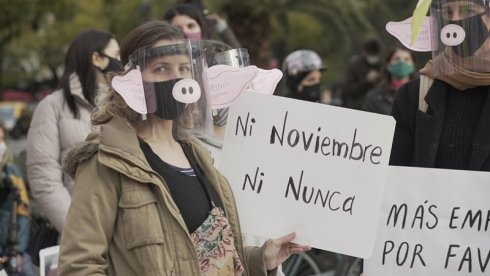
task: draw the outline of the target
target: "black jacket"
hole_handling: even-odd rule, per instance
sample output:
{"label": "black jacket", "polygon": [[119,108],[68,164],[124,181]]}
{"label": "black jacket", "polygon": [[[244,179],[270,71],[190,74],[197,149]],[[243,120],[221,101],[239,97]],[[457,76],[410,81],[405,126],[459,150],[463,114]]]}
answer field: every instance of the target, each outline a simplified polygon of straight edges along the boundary
{"label": "black jacket", "polygon": [[[431,168],[435,167],[440,138],[444,122],[446,106],[446,93],[451,86],[443,81],[435,80],[428,92],[425,99],[429,107],[426,113],[418,110],[419,80],[418,78],[401,87],[396,94],[392,114],[397,122],[395,132],[390,161],[391,165],[422,167],[426,167]],[[490,171],[490,97],[486,97],[482,110],[479,117],[479,121],[474,136],[467,169],[478,171]],[[490,87],[484,88],[490,90]]]}
{"label": "black jacket", "polygon": [[363,105],[362,110],[375,113],[387,115],[391,115],[392,108],[394,99],[395,91],[389,84],[383,84],[372,89],[367,93],[366,98]]}
{"label": "black jacket", "polygon": [[381,64],[372,65],[368,64],[365,57],[360,57],[353,60],[348,66],[345,78],[345,82],[342,89],[342,94],[345,106],[345,107],[359,110],[361,109],[368,91],[375,87],[376,84],[371,83],[366,80],[367,76],[370,70],[375,70],[380,72],[381,68]]}

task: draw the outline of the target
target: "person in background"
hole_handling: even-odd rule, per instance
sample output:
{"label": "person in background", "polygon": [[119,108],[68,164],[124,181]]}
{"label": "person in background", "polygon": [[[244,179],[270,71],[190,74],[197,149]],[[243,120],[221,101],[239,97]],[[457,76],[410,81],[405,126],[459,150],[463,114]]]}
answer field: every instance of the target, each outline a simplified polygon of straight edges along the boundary
{"label": "person in background", "polygon": [[[5,127],[0,125],[0,223],[0,258],[6,263],[2,264],[7,268],[7,272],[11,272],[15,269],[18,276],[36,276],[30,255],[26,252],[28,246],[31,226],[28,192],[20,168],[15,165],[12,161],[12,155],[6,143],[8,133]],[[16,200],[16,216],[15,225],[12,225],[12,202]],[[13,226],[15,229],[15,238],[11,233]],[[16,255],[15,260],[12,260],[12,255]]]}
{"label": "person in background", "polygon": [[379,85],[368,92],[362,110],[387,115],[391,115],[391,114],[395,93],[402,85],[412,80],[416,77],[415,68],[415,59],[412,52],[402,46],[397,46],[388,51],[382,79]]}
{"label": "person in background", "polygon": [[[465,34],[463,41],[458,45],[446,42],[433,52],[433,57],[420,71],[420,77],[402,86],[396,94],[392,113],[396,121],[396,125],[390,161],[392,165],[482,171],[490,171],[490,96],[490,41],[489,37],[490,23],[490,9],[488,1],[478,0],[434,0],[431,5],[430,16],[442,28],[451,24],[459,23]],[[441,30],[431,30],[433,40],[452,36],[440,36]]]}
{"label": "person in background", "polygon": [[[187,38],[191,40],[208,39],[219,39],[226,44],[233,48],[241,48],[240,44],[233,31],[227,24],[226,21],[214,13],[205,16],[202,11],[192,4],[177,4],[167,10],[164,14],[163,19],[172,25],[179,28],[185,33]],[[214,34],[218,34],[216,38]]]}
{"label": "person in background", "polygon": [[322,73],[326,68],[318,54],[314,51],[301,49],[303,50],[297,50],[289,54],[284,60],[282,68],[284,75],[286,87],[288,91],[288,95],[293,98],[313,102],[320,102],[322,96],[321,81]]}
{"label": "person in background", "polygon": [[381,46],[377,40],[370,39],[363,44],[361,56],[359,57],[354,57],[348,65],[342,90],[345,107],[360,110],[364,102],[367,92],[373,88],[379,83],[381,76],[381,63],[380,59],[381,51]]}
{"label": "person in background", "polygon": [[276,239],[269,240],[260,247],[243,247],[237,211],[231,188],[225,179],[213,165],[209,153],[191,136],[193,121],[203,111],[198,109],[200,85],[192,78],[203,74],[197,70],[206,66],[196,66],[200,59],[192,60],[195,50],[179,29],[161,21],[152,21],[139,26],[127,35],[121,47],[121,58],[127,69],[126,74],[112,78],[110,94],[93,115],[92,124],[101,126],[101,131],[93,133],[65,158],[64,168],[76,178],[75,190],[61,241],[58,275],[244,275],[275,275],[276,268],[292,254],[306,252],[310,247],[291,243],[295,233]]}
{"label": "person in background", "polygon": [[61,162],[68,150],[85,139],[92,129],[90,122],[90,115],[96,104],[104,98],[108,86],[104,73],[122,71],[122,65],[119,60],[119,46],[113,35],[104,31],[92,29],[81,32],[71,43],[65,57],[65,68],[57,90],[43,99],[35,109],[27,136],[27,150],[26,164],[28,180],[35,200],[43,213],[54,227],[61,233],[70,203],[74,180],[61,171]]}

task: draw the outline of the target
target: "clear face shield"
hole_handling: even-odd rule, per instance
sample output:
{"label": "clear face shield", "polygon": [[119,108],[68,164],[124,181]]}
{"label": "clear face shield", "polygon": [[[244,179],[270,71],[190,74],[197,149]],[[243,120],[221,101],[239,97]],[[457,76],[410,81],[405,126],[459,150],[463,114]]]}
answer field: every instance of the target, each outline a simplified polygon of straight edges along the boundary
{"label": "clear face shield", "polygon": [[130,108],[141,114],[144,120],[148,116],[164,120],[171,120],[177,122],[189,121],[198,122],[204,115],[200,112],[205,109],[206,104],[205,97],[202,97],[202,85],[201,81],[202,71],[206,68],[202,63],[202,49],[193,42],[187,40],[171,41],[163,40],[156,43],[155,47],[140,49],[130,55],[125,75],[113,77],[112,86],[124,99]]}
{"label": "clear face shield", "polygon": [[435,75],[450,75],[467,71],[471,72],[482,73],[490,72],[490,44],[489,39],[490,13],[490,1],[486,0],[433,0],[430,9],[431,21],[432,45],[434,45],[432,53],[433,57],[433,66]]}
{"label": "clear face shield", "polygon": [[[224,65],[229,66],[235,68],[242,68],[250,65],[250,58],[247,49],[243,48],[237,48],[224,51],[211,56],[207,59],[207,63],[210,68],[214,66],[220,65]],[[213,124],[217,126],[224,126],[227,121],[229,107],[223,108],[212,109],[213,120]]]}
{"label": "clear face shield", "polygon": [[235,68],[240,68],[245,67],[250,65],[250,59],[248,51],[246,48],[238,48],[236,49],[232,49],[222,52],[218,53],[211,57],[207,59],[207,63],[209,67],[216,65],[228,65]]}

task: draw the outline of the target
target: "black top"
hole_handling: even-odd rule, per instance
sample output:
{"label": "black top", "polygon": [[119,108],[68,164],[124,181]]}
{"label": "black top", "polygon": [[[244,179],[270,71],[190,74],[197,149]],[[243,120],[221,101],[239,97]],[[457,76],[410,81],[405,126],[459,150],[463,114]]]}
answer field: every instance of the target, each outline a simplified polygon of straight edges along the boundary
{"label": "black top", "polygon": [[[192,233],[201,225],[208,216],[209,212],[212,208],[211,201],[207,193],[208,190],[212,200],[216,206],[223,207],[216,192],[208,180],[197,166],[197,162],[195,162],[195,158],[185,144],[181,145],[196,175],[192,177],[181,170],[190,170],[175,167],[163,161],[156,155],[148,144],[140,140],[140,146],[151,168],[163,178],[169,189],[173,199],[180,211],[189,232]],[[207,185],[207,191],[203,185]]]}
{"label": "black top", "polygon": [[428,108],[426,112],[418,111],[419,83],[418,78],[402,86],[396,93],[392,113],[397,122],[395,131],[390,159],[390,165],[436,168],[462,169],[480,171],[490,171],[490,120],[490,97],[487,96],[490,91],[490,86],[482,86],[471,89],[460,91],[443,81],[435,79],[425,98]]}
{"label": "black top", "polygon": [[441,133],[435,166],[437,168],[460,169],[467,170],[472,148],[472,145],[481,114],[488,92],[488,87],[476,87],[465,91],[461,91],[451,86],[446,93],[446,108],[444,122]]}

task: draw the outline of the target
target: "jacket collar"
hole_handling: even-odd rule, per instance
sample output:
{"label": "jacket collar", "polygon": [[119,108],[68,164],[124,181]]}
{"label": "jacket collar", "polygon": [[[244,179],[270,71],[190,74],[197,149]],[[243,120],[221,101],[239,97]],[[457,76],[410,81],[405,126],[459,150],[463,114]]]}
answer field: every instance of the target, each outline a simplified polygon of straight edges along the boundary
{"label": "jacket collar", "polygon": [[139,142],[135,131],[126,120],[119,118],[114,118],[101,127],[99,151],[103,154],[99,154],[99,160],[107,165],[108,165],[132,178],[137,177],[148,182],[149,173],[153,172],[144,155],[139,145]]}
{"label": "jacket collar", "polygon": [[440,137],[444,121],[446,99],[446,93],[448,88],[447,84],[436,79],[430,88],[425,98],[428,105],[428,109],[426,113],[419,110],[418,109],[416,115],[417,119],[417,123],[414,135],[415,135],[415,144],[414,163],[422,167],[434,167],[435,165]]}
{"label": "jacket collar", "polygon": [[[100,161],[114,168],[132,178],[136,177],[141,180],[148,181],[155,183],[159,183],[160,176],[153,171],[140,147],[138,139],[135,131],[126,120],[118,118],[114,118],[110,121],[101,127],[99,151],[103,153],[98,155]],[[205,172],[214,172],[213,166],[205,156],[207,156],[203,149],[196,146],[197,142],[192,140],[182,142],[189,145],[199,165],[203,168]],[[218,183],[216,173],[208,173],[207,176],[212,183]],[[117,156],[118,161],[114,160],[113,156]]]}

